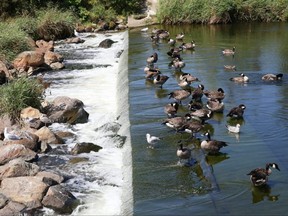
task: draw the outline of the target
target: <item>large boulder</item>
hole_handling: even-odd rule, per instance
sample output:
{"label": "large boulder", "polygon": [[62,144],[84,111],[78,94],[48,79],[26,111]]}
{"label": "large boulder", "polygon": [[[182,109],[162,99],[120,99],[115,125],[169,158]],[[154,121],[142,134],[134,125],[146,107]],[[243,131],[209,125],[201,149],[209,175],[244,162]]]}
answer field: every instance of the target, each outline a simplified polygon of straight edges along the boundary
{"label": "large boulder", "polygon": [[37,48],[35,49],[36,51],[44,53],[48,51],[52,51],[53,53],[54,49],[54,42],[51,40],[52,41],[38,40],[34,43],[36,43]]}
{"label": "large boulder", "polygon": [[21,211],[26,209],[26,206],[20,203],[11,201],[9,203],[7,200],[8,204],[4,206],[4,207],[0,209],[0,215],[7,216],[21,215],[20,213]]}
{"label": "large boulder", "polygon": [[19,158],[8,162],[8,163],[2,166],[0,166],[0,180],[4,179],[5,178],[15,177],[26,176],[33,176],[37,174],[40,170],[39,166],[36,165],[36,164],[25,162],[23,159]]}
{"label": "large boulder", "polygon": [[42,172],[38,172],[36,176],[40,176],[42,177],[49,178],[58,183],[59,184],[63,182],[64,181],[64,177],[59,174],[53,172],[45,171],[40,171]]}
{"label": "large boulder", "polygon": [[46,51],[44,57],[45,62],[46,64],[51,65],[53,63],[57,62],[61,62],[65,59],[62,58],[64,57],[59,54],[51,51]]}
{"label": "large boulder", "polygon": [[53,102],[48,106],[46,107],[47,111],[46,112],[49,118],[52,122],[65,123],[73,124],[80,123],[87,123],[88,121],[89,114],[85,111],[83,102],[81,100],[70,98],[66,96],[60,96],[56,98],[55,98]]}
{"label": "large boulder", "polygon": [[44,53],[35,51],[24,51],[17,56],[13,62],[13,64],[14,68],[18,69],[22,69],[26,70],[30,67],[38,67],[44,64]]}
{"label": "large boulder", "polygon": [[115,44],[116,42],[110,39],[106,39],[102,41],[101,41],[99,45],[98,46],[102,48],[110,48],[114,42]]}
{"label": "large boulder", "polygon": [[79,203],[79,201],[68,191],[60,185],[54,185],[56,186],[51,186],[42,201],[42,204],[47,207],[51,208],[57,211],[58,213],[63,214],[71,214],[72,212]]}
{"label": "large boulder", "polygon": [[21,110],[21,111],[20,115],[21,119],[25,119],[40,118],[40,117],[42,114],[39,110],[30,106],[28,107],[27,107]]}
{"label": "large boulder", "polygon": [[27,148],[23,145],[17,144],[12,144],[10,145],[6,145],[0,146],[0,165],[2,165],[16,158],[21,158],[26,161],[32,161],[38,158],[38,155],[33,151]]}
{"label": "large boulder", "polygon": [[27,176],[23,177],[20,177],[6,178],[2,180],[1,185],[0,192],[11,200],[15,202],[21,203],[30,208],[37,208],[42,206],[41,202],[49,186],[50,185],[46,183],[44,178],[39,176]]}
{"label": "large boulder", "polygon": [[19,140],[11,140],[5,141],[5,144],[8,145],[16,144],[25,146],[27,148],[32,150],[36,152],[41,149],[40,148],[39,137],[31,132],[26,131],[24,132],[19,132],[20,134],[21,139]]}
{"label": "large boulder", "polygon": [[40,143],[53,144],[64,144],[64,141],[52,131],[47,127],[45,126],[39,129],[39,130],[35,132],[35,136],[36,135],[38,136],[40,141],[42,142]]}
{"label": "large boulder", "polygon": [[102,147],[94,144],[92,143],[88,143],[84,142],[82,143],[78,143],[72,148],[71,153],[74,155],[84,153],[90,153],[91,151],[98,152],[101,148],[102,150]]}

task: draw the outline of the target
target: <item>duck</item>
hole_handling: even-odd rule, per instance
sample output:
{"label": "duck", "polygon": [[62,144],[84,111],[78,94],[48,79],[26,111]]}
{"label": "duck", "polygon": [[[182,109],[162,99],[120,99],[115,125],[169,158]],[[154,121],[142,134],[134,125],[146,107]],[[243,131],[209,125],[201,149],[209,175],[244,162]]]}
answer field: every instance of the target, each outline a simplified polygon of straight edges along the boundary
{"label": "duck", "polygon": [[168,96],[169,94],[169,99],[172,98],[176,100],[178,100],[176,101],[180,104],[182,104],[182,100],[184,100],[190,96],[191,94],[191,90],[189,89],[180,89],[178,90],[174,90],[174,91],[169,93]]}
{"label": "duck", "polygon": [[211,137],[209,132],[205,132],[207,133],[203,134],[207,136],[207,140],[203,140],[200,145],[202,149],[209,153],[210,154],[218,154],[219,152],[222,147],[228,146],[228,144],[226,142],[222,141],[215,140],[211,140]]}
{"label": "duck", "polygon": [[168,127],[175,129],[177,133],[180,130],[187,121],[191,120],[191,116],[188,112],[187,114],[184,115],[186,116],[181,116],[170,118],[165,119],[162,123],[163,124],[164,124]]}
{"label": "duck", "polygon": [[159,140],[160,140],[162,139],[156,136],[152,136],[151,134],[147,133],[146,136],[147,143],[149,144],[148,148],[152,148],[153,149],[156,145]]}
{"label": "duck", "polygon": [[142,28],[140,31],[142,32],[146,32],[150,29],[147,27]]}
{"label": "duck", "polygon": [[183,32],[180,33],[176,35],[176,40],[183,40],[183,39],[185,35]]}
{"label": "duck", "polygon": [[203,94],[209,99],[214,99],[223,100],[225,98],[225,94],[223,89],[221,88],[216,89],[218,90],[207,90],[203,91]]}
{"label": "duck", "polygon": [[175,117],[177,113],[179,107],[179,103],[177,102],[174,102],[170,103],[166,105],[165,104],[164,111],[168,116],[169,117]]}
{"label": "duck", "polygon": [[192,134],[191,135],[191,138],[196,136],[194,135],[202,130],[200,129],[203,129],[204,125],[198,121],[193,119],[190,121],[188,121],[185,123],[184,124],[180,130],[181,131],[188,133]]}
{"label": "duck", "polygon": [[194,50],[196,45],[194,40],[193,40],[189,43],[182,43],[181,46],[183,49],[190,50]]}
{"label": "duck", "polygon": [[264,77],[263,75],[261,79],[267,81],[271,81],[282,80],[283,74],[281,73],[277,74],[265,74]]}
{"label": "duck", "polygon": [[189,73],[184,73],[180,75],[179,79],[182,80],[186,78],[188,82],[190,82],[201,81],[196,77],[194,76]]}
{"label": "duck", "polygon": [[159,33],[158,32],[158,37],[161,39],[165,39],[169,38],[170,34],[167,30],[165,30],[163,31]]}
{"label": "duck", "polygon": [[225,126],[228,130],[230,132],[235,133],[239,133],[240,131],[240,127],[241,127],[239,123],[234,126],[230,125],[225,125]]}
{"label": "duck", "polygon": [[206,107],[210,110],[214,112],[218,112],[219,113],[223,112],[224,108],[224,102],[219,99],[215,98],[216,99],[209,99],[207,102]]}
{"label": "duck", "polygon": [[150,65],[156,63],[158,60],[158,55],[156,52],[154,53],[150,56],[147,58],[146,62]]}
{"label": "duck", "polygon": [[191,85],[191,81],[190,83],[186,77],[183,79],[179,80],[178,85],[182,88],[189,87]]}
{"label": "duck", "polygon": [[236,66],[234,65],[224,65],[224,69],[227,70],[231,70],[236,71]]}
{"label": "duck", "polygon": [[[180,56],[180,52],[183,51],[177,48],[171,48],[167,53],[167,55],[174,59],[177,58],[182,58]],[[172,60],[170,64],[172,65]]]}
{"label": "duck", "polygon": [[145,77],[147,79],[151,79],[155,77],[156,77],[156,76],[161,74],[160,70],[157,68],[146,67],[144,70],[146,74]]}
{"label": "duck", "polygon": [[235,46],[231,49],[223,49],[222,52],[224,55],[234,55],[235,54],[235,50],[236,50]]}
{"label": "duck", "polygon": [[155,85],[159,85],[162,90],[163,83],[164,84],[169,78],[169,76],[163,75],[158,74],[155,78],[154,76],[153,82]]}
{"label": "duck", "polygon": [[249,82],[249,77],[247,76],[243,73],[239,74],[241,76],[230,78],[231,81],[239,83],[244,83]]}
{"label": "duck", "polygon": [[180,164],[182,160],[189,160],[191,157],[191,149],[190,149],[186,147],[184,147],[182,143],[180,143],[178,148],[176,152],[177,158],[178,156],[179,160]]}
{"label": "duck", "polygon": [[199,84],[197,88],[195,89],[194,90],[191,94],[192,94],[192,99],[195,101],[200,102],[202,98],[203,94],[204,86],[205,85]]}
{"label": "duck", "polygon": [[238,105],[237,107],[233,107],[226,116],[228,117],[232,117],[241,118],[243,117],[244,111],[246,108],[247,107],[243,104]]}
{"label": "duck", "polygon": [[159,37],[156,33],[156,35],[151,35],[150,38],[153,43],[158,43],[159,39]]}
{"label": "duck", "polygon": [[4,141],[15,140],[20,140],[23,139],[19,136],[11,132],[8,132],[8,128],[6,126],[4,129]]}
{"label": "duck", "polygon": [[272,171],[270,168],[270,167],[278,170],[279,171],[280,171],[279,166],[275,163],[267,163],[265,168],[258,168],[254,169],[247,174],[248,175],[250,175],[250,180],[253,185],[257,187],[262,186],[267,184],[268,180],[268,176],[271,175]]}

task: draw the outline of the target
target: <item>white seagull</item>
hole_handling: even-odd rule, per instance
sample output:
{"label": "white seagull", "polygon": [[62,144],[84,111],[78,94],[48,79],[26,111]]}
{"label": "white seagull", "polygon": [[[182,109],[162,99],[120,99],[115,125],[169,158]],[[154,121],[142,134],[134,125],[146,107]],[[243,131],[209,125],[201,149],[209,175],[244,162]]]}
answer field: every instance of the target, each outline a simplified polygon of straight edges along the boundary
{"label": "white seagull", "polygon": [[13,140],[19,140],[22,138],[18,136],[17,135],[10,132],[9,134],[8,129],[9,128],[5,127],[4,132],[4,141]]}
{"label": "white seagull", "polygon": [[149,145],[148,149],[149,148],[152,148],[153,149],[158,141],[162,139],[160,138],[155,136],[151,136],[148,132],[146,135],[146,138]]}
{"label": "white seagull", "polygon": [[240,124],[236,124],[236,126],[228,125],[226,125],[226,129],[227,128],[229,132],[235,133],[239,133],[240,131]]}

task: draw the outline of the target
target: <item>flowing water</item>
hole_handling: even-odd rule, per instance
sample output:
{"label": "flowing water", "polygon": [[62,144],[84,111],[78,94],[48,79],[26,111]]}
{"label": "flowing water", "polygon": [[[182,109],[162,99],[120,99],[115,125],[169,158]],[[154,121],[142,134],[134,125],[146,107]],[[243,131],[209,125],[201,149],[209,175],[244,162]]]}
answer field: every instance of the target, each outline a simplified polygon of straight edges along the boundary
{"label": "flowing water", "polygon": [[[181,88],[176,84],[180,74],[169,66],[170,59],[166,53],[170,48],[165,39],[154,45],[150,39],[152,26],[146,33],[136,29],[129,30],[129,51],[128,48],[128,32],[112,34],[108,37],[116,42],[108,49],[98,48],[98,44],[109,35],[105,34],[81,35],[85,40],[84,44],[69,45],[59,44],[56,50],[64,55],[67,67],[65,70],[46,74],[45,78],[53,81],[47,99],[51,100],[57,96],[67,96],[82,100],[89,115],[89,123],[75,125],[53,124],[52,130],[67,130],[75,133],[77,138],[67,140],[65,146],[69,150],[78,142],[91,142],[104,147],[98,152],[78,155],[86,160],[76,164],[69,162],[75,155],[50,153],[50,157],[55,158],[55,164],[51,163],[52,168],[56,167],[63,173],[71,177],[65,184],[75,196],[81,200],[81,205],[71,214],[76,215],[287,215],[287,207],[288,192],[287,188],[288,118],[288,65],[287,61],[288,49],[288,26],[285,22],[277,24],[246,24],[205,26],[199,25],[175,26],[156,26],[168,30],[172,37],[181,32],[185,33],[184,42],[197,41],[195,51],[186,51],[180,54],[186,64],[182,71],[191,73],[202,81],[191,85],[195,88],[200,82],[208,90],[222,87],[226,95],[224,101],[225,105],[224,114],[215,114],[204,128],[212,133],[212,138],[228,142],[228,146],[222,149],[218,156],[205,156],[199,147],[200,140],[205,138],[200,136],[192,140],[186,140],[190,135],[176,133],[160,123],[166,118],[162,107],[173,100],[168,98],[168,92]],[[267,162],[276,162],[282,171],[274,170],[269,179],[269,186],[262,188],[253,188],[246,173],[257,167],[264,167]],[[157,52],[160,58],[156,64],[162,73],[170,77],[161,90],[146,79],[143,69],[146,65],[146,60],[153,52]],[[179,165],[176,150],[180,140],[192,149],[192,154],[196,163],[190,167]],[[245,103],[246,107],[243,120],[235,121],[225,116],[231,108]],[[283,81],[278,82],[263,82],[260,77],[267,73],[284,73]],[[163,138],[155,149],[147,148],[146,132]],[[244,73],[249,76],[250,82],[244,85],[231,82],[229,78],[240,74]],[[228,133],[225,124],[241,123],[241,131],[239,135]],[[236,47],[235,56],[223,56],[220,49]],[[186,106],[190,100],[186,99],[180,109],[178,115],[184,115],[188,110]],[[237,71],[225,71],[223,65],[236,65]],[[206,103],[205,96],[202,103]],[[58,149],[59,145],[52,148]]]}

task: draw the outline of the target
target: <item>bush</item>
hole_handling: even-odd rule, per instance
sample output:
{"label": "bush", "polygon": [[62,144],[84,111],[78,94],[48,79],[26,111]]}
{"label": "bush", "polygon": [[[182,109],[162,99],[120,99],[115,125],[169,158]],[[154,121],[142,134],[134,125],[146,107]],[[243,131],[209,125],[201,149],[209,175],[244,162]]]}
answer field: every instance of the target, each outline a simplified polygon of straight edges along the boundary
{"label": "bush", "polygon": [[41,108],[41,103],[44,98],[44,89],[42,85],[35,79],[24,77],[16,79],[9,83],[0,86],[0,115],[4,115],[7,114],[11,119],[15,120],[19,120],[21,110],[29,106],[39,109]]}

